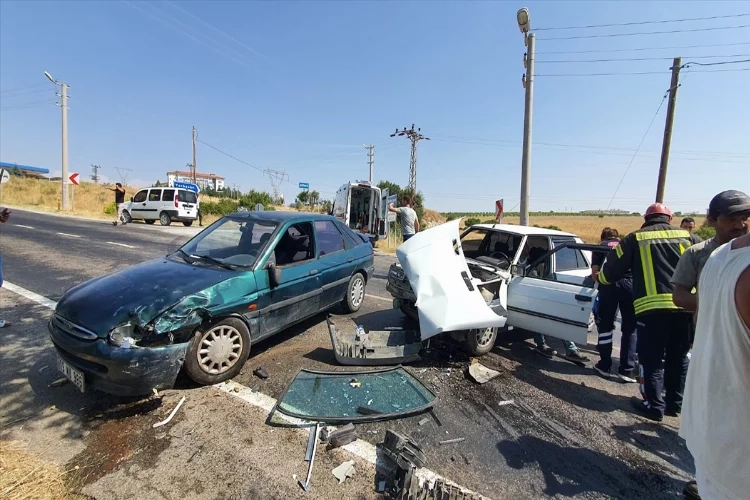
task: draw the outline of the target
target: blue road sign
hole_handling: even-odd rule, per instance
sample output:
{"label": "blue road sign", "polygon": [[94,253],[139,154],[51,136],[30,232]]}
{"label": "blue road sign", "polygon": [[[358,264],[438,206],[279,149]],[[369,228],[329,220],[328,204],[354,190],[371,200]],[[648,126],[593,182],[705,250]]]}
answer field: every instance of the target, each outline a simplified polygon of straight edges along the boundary
{"label": "blue road sign", "polygon": [[387,201],[387,205],[390,206],[390,204],[394,204],[394,206],[397,202],[397,195],[393,194],[395,195],[392,195],[388,196]]}
{"label": "blue road sign", "polygon": [[199,187],[195,184],[182,182],[178,181],[174,181],[173,183],[173,187],[183,189],[189,190],[194,192],[197,194],[199,191]]}
{"label": "blue road sign", "polygon": [[309,183],[300,182],[299,184],[299,188],[302,189],[309,189]]}

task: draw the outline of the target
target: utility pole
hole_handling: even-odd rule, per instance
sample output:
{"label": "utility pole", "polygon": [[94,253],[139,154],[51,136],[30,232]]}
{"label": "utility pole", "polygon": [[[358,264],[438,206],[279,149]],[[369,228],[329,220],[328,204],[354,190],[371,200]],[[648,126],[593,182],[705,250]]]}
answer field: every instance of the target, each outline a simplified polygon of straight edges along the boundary
{"label": "utility pole", "polygon": [[188,168],[189,177],[193,179],[193,183],[195,183],[195,177],[194,168],[194,164],[188,163],[186,163],[186,167]]}
{"label": "utility pole", "polygon": [[196,184],[196,178],[197,166],[196,153],[197,131],[194,125],[192,128],[192,150],[193,154],[192,171],[193,183]]}
{"label": "utility pole", "polygon": [[44,72],[45,76],[54,84],[60,87],[60,93],[56,94],[62,99],[59,105],[62,111],[62,137],[61,180],[62,184],[61,189],[61,207],[63,211],[69,210],[68,185],[68,152],[67,129],[67,101],[68,97],[67,92],[69,85],[55,80],[48,72]]}
{"label": "utility pole", "polygon": [[369,182],[372,184],[374,181],[374,145],[366,145],[362,144],[368,151],[369,174]]}
{"label": "utility pole", "polygon": [[681,68],[681,57],[676,57],[673,61],[671,81],[669,91],[669,98],[665,126],[660,164],[657,186],[656,199],[656,203],[663,203],[672,135],[677,92],[679,85],[679,75]]}
{"label": "utility pole", "polygon": [[525,91],[524,125],[520,201],[520,225],[529,226],[530,169],[531,159],[532,129],[533,99],[535,48],[535,34],[530,32],[530,19],[528,9],[522,8],[517,13],[517,21],[520,29],[524,36],[524,41],[528,51],[524,55],[524,65],[526,72],[523,76],[522,81]]}
{"label": "utility pole", "polygon": [[411,152],[409,178],[408,188],[412,196],[416,196],[416,178],[417,156],[417,143],[421,140],[430,140],[430,138],[424,136],[421,132],[421,128],[415,128],[415,124],[412,124],[411,129],[403,128],[403,130],[397,130],[389,137],[407,137],[411,142]]}
{"label": "utility pole", "polygon": [[98,165],[92,165],[94,164],[91,165],[92,169],[92,174],[90,178],[92,179],[94,183],[98,184],[99,182],[99,178],[98,171],[102,168]]}

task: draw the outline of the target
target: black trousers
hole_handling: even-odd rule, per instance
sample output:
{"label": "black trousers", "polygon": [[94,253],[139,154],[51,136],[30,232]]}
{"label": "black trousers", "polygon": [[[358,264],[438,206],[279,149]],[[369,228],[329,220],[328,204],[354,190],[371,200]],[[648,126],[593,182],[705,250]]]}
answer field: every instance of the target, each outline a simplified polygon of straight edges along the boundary
{"label": "black trousers", "polygon": [[600,355],[599,367],[608,372],[612,365],[612,346],[616,315],[619,308],[622,319],[621,330],[622,336],[621,341],[619,373],[630,376],[635,369],[637,340],[636,327],[636,319],[633,302],[632,285],[632,279],[623,279],[612,285],[600,286],[598,290],[599,305],[595,319],[598,333],[598,340],[597,349]]}
{"label": "black trousers", "polygon": [[[675,411],[681,410],[684,390],[689,361],[687,354],[690,347],[692,314],[681,311],[664,310],[652,312],[638,317],[637,323],[638,333],[638,353],[643,379],[643,392],[650,407],[659,410],[662,414],[667,409]],[[666,399],[661,396],[666,388]]]}

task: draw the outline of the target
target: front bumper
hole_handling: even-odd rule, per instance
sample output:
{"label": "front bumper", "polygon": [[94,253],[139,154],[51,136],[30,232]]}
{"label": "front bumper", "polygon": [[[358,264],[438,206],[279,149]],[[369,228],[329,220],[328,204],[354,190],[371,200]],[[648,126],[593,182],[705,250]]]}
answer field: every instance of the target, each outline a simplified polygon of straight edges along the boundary
{"label": "front bumper", "polygon": [[172,387],[184,361],[189,342],[158,347],[144,347],[122,348],[111,345],[105,339],[85,340],[74,337],[58,328],[50,320],[48,327],[50,338],[59,356],[71,365],[83,372],[88,387],[92,387],[106,393],[123,396],[133,396],[150,394],[153,389],[163,389]]}
{"label": "front bumper", "polygon": [[416,295],[411,286],[402,269],[394,264],[389,267],[388,280],[386,285],[386,289],[394,298],[416,302]]}

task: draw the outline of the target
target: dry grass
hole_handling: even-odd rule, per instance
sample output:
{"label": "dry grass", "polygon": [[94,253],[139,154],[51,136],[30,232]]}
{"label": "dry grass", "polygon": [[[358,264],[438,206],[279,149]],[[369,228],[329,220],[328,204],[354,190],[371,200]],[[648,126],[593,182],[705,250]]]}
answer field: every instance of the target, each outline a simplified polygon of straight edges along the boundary
{"label": "dry grass", "polygon": [[68,491],[64,481],[65,471],[55,464],[44,460],[36,454],[28,452],[22,444],[16,441],[10,441],[0,440],[0,498],[11,500],[36,500],[40,499],[69,500],[83,498]]}

